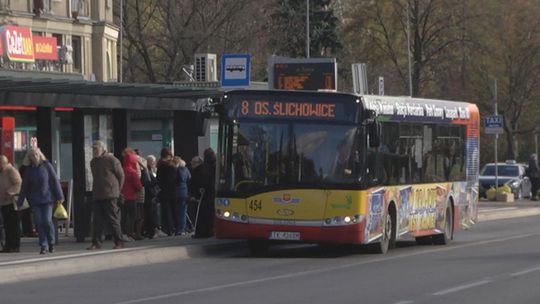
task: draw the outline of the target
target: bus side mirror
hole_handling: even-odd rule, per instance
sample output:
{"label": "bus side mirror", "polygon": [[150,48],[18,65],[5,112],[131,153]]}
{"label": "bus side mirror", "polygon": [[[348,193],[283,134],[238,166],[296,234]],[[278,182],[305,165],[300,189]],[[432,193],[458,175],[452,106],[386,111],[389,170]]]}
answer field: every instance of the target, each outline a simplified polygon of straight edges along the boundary
{"label": "bus side mirror", "polygon": [[364,112],[364,121],[370,123],[374,122],[376,117],[377,116],[376,111],[368,109],[367,108]]}
{"label": "bus side mirror", "polygon": [[376,120],[368,124],[367,128],[368,128],[369,143],[369,147],[374,148],[381,146],[380,145],[380,124]]}

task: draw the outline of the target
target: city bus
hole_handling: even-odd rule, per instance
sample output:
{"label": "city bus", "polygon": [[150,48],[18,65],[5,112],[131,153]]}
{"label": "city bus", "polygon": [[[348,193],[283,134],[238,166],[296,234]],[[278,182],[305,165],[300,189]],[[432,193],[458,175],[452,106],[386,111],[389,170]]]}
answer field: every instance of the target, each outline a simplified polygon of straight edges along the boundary
{"label": "city bus", "polygon": [[479,153],[479,112],[477,106],[471,103],[406,97],[368,96],[331,92],[234,90],[226,93],[219,106],[220,120],[218,151],[218,173],[215,206],[215,232],[217,238],[246,239],[253,254],[262,254],[275,242],[295,242],[329,244],[370,244],[378,253],[385,253],[399,240],[414,240],[423,244],[447,244],[453,237],[454,231],[471,227],[477,221]]}

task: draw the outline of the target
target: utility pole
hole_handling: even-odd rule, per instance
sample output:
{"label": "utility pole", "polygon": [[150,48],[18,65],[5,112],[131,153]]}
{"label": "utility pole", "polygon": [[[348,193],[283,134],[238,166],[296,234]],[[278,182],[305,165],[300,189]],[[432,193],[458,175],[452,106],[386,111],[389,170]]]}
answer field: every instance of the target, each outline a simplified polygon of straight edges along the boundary
{"label": "utility pole", "polygon": [[538,133],[540,130],[540,125],[536,125],[536,127],[534,129],[534,154],[535,152],[538,157]]}
{"label": "utility pole", "polygon": [[310,17],[309,19],[310,11],[310,0],[306,0],[306,58],[310,58]]}
{"label": "utility pole", "polygon": [[407,2],[406,10],[407,20],[407,44],[408,64],[409,85],[409,96],[413,98],[412,85],[412,66],[411,61],[410,40],[410,8],[408,0]]}
{"label": "utility pole", "polygon": [[[499,134],[495,134],[494,143],[494,148],[495,168],[495,183],[496,195],[498,192],[498,138]],[[494,115],[498,115],[498,110],[497,89],[497,81],[495,78],[493,81],[493,93],[494,111]]]}
{"label": "utility pole", "polygon": [[119,83],[123,83],[123,16],[124,12],[123,11],[124,1],[120,0],[120,31],[119,35],[120,45],[120,54],[119,58],[120,62],[119,73]]}

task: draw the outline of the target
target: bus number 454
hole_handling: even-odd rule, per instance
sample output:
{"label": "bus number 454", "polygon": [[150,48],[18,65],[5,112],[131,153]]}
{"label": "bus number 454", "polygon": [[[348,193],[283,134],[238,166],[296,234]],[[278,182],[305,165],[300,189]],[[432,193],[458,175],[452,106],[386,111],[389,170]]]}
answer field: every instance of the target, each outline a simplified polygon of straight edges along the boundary
{"label": "bus number 454", "polygon": [[262,208],[262,201],[260,200],[254,199],[256,200],[251,200],[249,204],[249,209],[253,210],[254,211],[261,210]]}

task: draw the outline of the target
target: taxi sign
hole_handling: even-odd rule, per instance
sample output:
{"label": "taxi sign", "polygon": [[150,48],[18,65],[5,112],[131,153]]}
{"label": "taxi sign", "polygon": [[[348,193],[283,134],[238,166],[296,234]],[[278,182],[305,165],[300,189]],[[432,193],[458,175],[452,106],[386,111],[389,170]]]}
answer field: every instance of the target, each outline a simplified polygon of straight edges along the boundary
{"label": "taxi sign", "polygon": [[484,132],[487,134],[500,134],[504,133],[503,126],[504,121],[502,115],[488,115],[490,116],[486,116],[483,118],[483,122]]}

